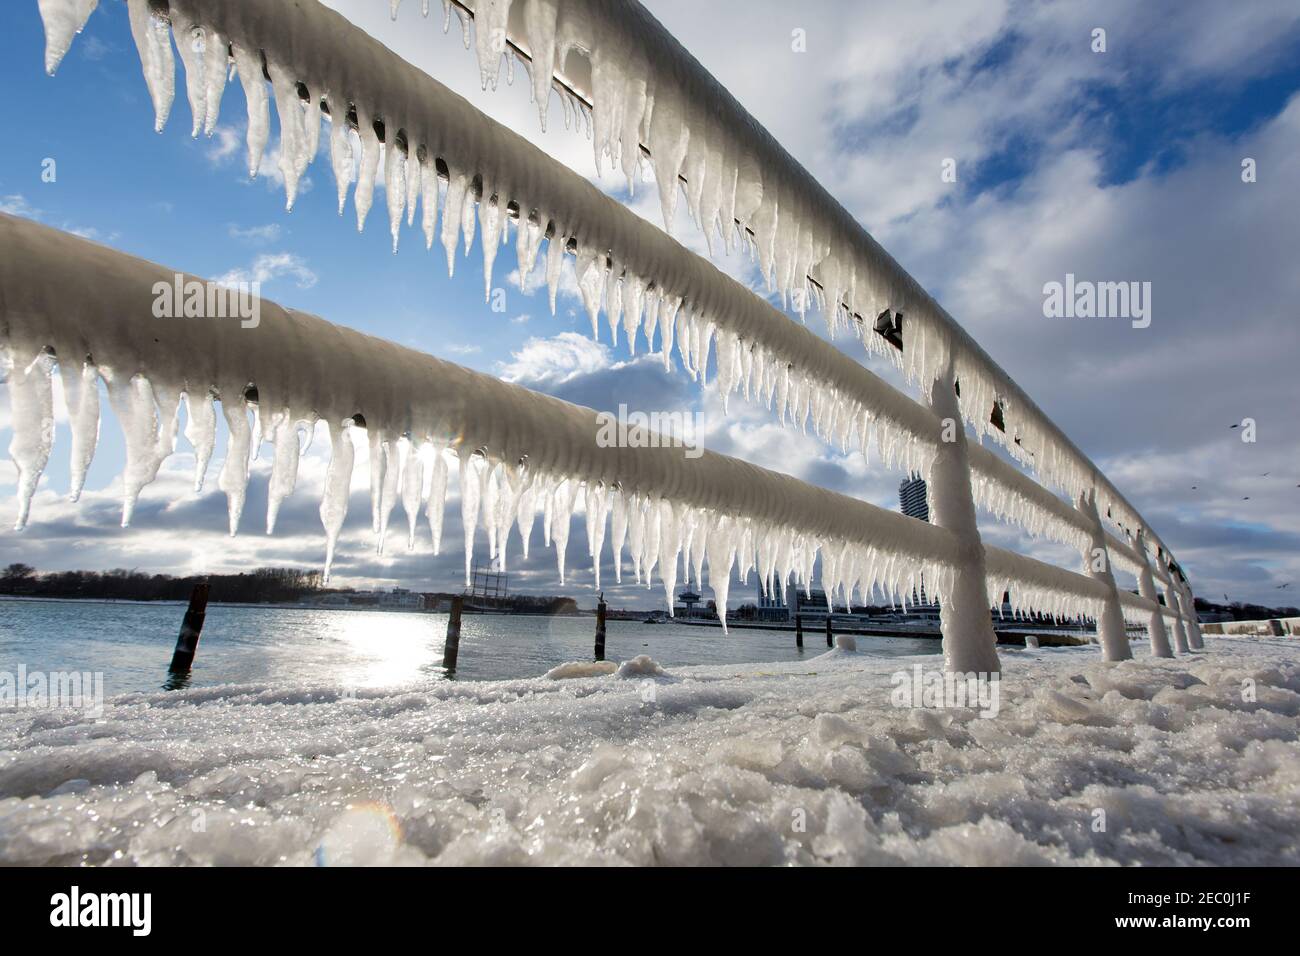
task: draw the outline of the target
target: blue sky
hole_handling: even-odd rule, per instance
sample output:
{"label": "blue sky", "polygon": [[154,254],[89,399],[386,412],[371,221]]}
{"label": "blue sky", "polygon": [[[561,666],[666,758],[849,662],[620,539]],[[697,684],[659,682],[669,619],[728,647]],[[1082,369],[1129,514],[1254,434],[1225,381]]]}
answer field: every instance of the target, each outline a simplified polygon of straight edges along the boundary
{"label": "blue sky", "polygon": [[[1294,4],[963,3],[789,4],[677,2],[646,4],[685,44],[950,310],[1104,469],[1178,552],[1198,593],[1276,603],[1287,596],[1278,586],[1300,578],[1300,488],[1295,249],[1300,247],[1296,178],[1300,163],[1300,36]],[[507,290],[504,314],[486,309],[479,244],[448,279],[440,248],[426,253],[418,229],[404,230],[400,253],[392,255],[381,192],[363,234],[357,234],[351,203],[340,220],[329,163],[319,157],[289,214],[270,162],[253,182],[243,167],[244,96],[236,82],[227,89],[217,136],[192,140],[183,94],[163,134],[153,133],[152,114],[122,2],[104,0],[54,78],[44,76],[37,4],[23,0],[0,11],[0,77],[10,94],[9,135],[0,154],[0,207],[199,275],[259,274],[265,295],[289,306],[589,405],[704,412],[707,446],[894,508],[899,475],[777,430],[763,413],[741,410],[729,418],[679,376],[580,339],[588,320],[570,294],[552,319],[542,294],[524,294],[506,281],[514,255],[499,257],[494,285]],[[187,445],[144,497],[132,529],[116,527],[113,483],[123,460],[117,428],[107,419],[85,500],[77,510],[60,499],[68,483],[63,427],[28,531],[0,535],[0,562],[24,560],[43,568],[132,566],[153,570],[318,564],[322,547],[309,475],[287,506],[276,538],[257,534],[263,480],[254,477],[241,538],[225,540],[220,493],[183,497]],[[408,1],[394,25],[380,0],[334,0],[330,5],[498,119],[595,181],[590,143],[557,123],[543,136],[523,84],[482,93],[473,56]],[[1157,311],[1151,330],[1043,318],[1041,286],[1065,275],[1152,281]],[[366,503],[354,500],[338,572],[345,583],[455,588],[459,541],[452,537],[442,557],[371,554]],[[987,538],[1074,567],[1078,560],[1065,549],[1030,540],[984,516]],[[551,556],[537,547],[516,582],[532,590],[558,591]],[[599,184],[657,223],[658,202],[652,184],[630,196],[608,172]],[[1227,427],[1249,415],[1259,422],[1260,442],[1245,447]],[[1259,161],[1259,182],[1241,184],[1238,165],[1246,155]],[[660,592],[623,590],[615,601],[650,606]],[[737,257],[719,265],[752,285],[756,270]],[[675,234],[698,252],[704,243],[683,217]],[[957,160],[957,183],[943,182],[937,172],[945,157]],[[806,30],[808,54],[789,49],[793,29]],[[1107,30],[1105,54],[1089,48],[1096,27]],[[44,159],[57,161],[57,181],[41,182]],[[564,590],[589,597],[589,573]]]}

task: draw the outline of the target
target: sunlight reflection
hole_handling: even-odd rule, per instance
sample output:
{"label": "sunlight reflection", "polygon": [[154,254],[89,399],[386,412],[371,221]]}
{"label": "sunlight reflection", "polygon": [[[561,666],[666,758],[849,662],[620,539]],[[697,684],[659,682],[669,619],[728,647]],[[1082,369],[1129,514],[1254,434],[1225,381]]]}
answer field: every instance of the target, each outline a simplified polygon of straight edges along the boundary
{"label": "sunlight reflection", "polygon": [[341,615],[340,627],[332,629],[333,636],[344,646],[346,658],[341,664],[340,680],[358,687],[387,687],[411,683],[441,672],[442,646],[445,633],[445,615],[380,612],[354,612]]}

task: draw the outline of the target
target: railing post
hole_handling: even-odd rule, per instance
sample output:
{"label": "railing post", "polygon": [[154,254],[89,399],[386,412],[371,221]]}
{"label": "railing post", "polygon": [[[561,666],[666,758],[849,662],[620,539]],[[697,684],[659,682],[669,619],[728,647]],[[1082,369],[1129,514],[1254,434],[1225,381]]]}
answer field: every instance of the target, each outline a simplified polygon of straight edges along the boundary
{"label": "railing post", "polygon": [[1103,528],[1096,506],[1094,489],[1085,494],[1081,494],[1077,506],[1090,526],[1090,547],[1084,557],[1086,572],[1095,580],[1099,581],[1106,589],[1102,614],[1097,621],[1098,638],[1102,648],[1104,661],[1115,661],[1131,659],[1132,653],[1118,595],[1118,591],[1112,571]]}
{"label": "railing post", "polygon": [[1184,613],[1186,620],[1188,643],[1193,650],[1200,650],[1204,648],[1203,637],[1195,608],[1194,598],[1188,585],[1184,580],[1180,587]]}
{"label": "railing post", "polygon": [[956,539],[956,553],[952,556],[955,571],[950,592],[941,601],[940,620],[946,671],[957,673],[1001,673],[989,600],[984,549],[979,535],[973,498],[966,436],[955,390],[956,383],[950,366],[948,372],[932,382],[930,405],[940,420],[941,434],[937,453],[929,475],[929,485],[934,523],[952,533]]}
{"label": "railing post", "polygon": [[[1148,632],[1152,657],[1165,658],[1172,658],[1174,655],[1170,645],[1162,611],[1158,608],[1151,613]],[[1135,549],[1143,563],[1138,577],[1139,581],[1139,593],[1144,598],[1159,604],[1157,593],[1144,540],[1144,533],[1139,528],[1134,543]]]}
{"label": "railing post", "polygon": [[1174,612],[1174,623],[1173,627],[1176,652],[1180,655],[1186,655],[1190,653],[1179,597],[1171,576],[1165,586],[1166,603]]}

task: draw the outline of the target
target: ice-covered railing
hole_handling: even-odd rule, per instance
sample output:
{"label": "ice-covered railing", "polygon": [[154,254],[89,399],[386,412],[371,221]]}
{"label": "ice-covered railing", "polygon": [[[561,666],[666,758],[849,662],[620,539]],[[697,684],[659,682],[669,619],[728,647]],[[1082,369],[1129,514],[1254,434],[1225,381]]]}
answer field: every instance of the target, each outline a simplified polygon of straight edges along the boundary
{"label": "ice-covered railing", "polygon": [[[53,448],[54,374],[62,377],[70,427],[72,492],[79,492],[100,432],[99,380],[126,435],[123,523],[183,432],[194,449],[198,490],[215,451],[217,403],[230,431],[218,481],[228,500],[231,533],[240,525],[253,453],[265,442],[272,456],[266,530],[296,483],[301,431],[325,420],[332,445],[320,509],[330,561],[345,517],[354,459],[351,431],[364,426],[372,453],[372,502],[381,549],[395,505],[402,504],[410,547],[422,519],[438,549],[450,466],[457,472],[468,565],[477,527],[484,527],[492,557],[503,567],[513,528],[526,550],[539,511],[563,578],[571,515],[580,501],[596,577],[607,532],[619,575],[625,550],[638,581],[649,584],[656,569],[671,608],[679,563],[702,584],[703,567],[724,617],[731,572],[809,584],[820,554],[824,587],[837,604],[882,595],[902,603],[922,582],[929,593],[943,597],[949,589],[957,547],[952,532],[710,451],[693,460],[670,447],[601,447],[597,413],[262,300],[258,326],[246,329],[236,320],[154,317],[158,288],[209,288],[197,279],[29,221],[0,214],[0,355],[11,398],[14,460],[20,470],[20,525]],[[987,589],[990,596],[1010,590],[1016,610],[1069,616],[1097,613],[1100,590],[1088,578],[990,547]]]}
{"label": "ice-covered railing", "polygon": [[[652,344],[657,329],[666,363],[675,339],[684,370],[702,379],[712,341],[716,351],[717,383],[725,399],[733,389],[768,405],[782,421],[844,447],[851,442],[867,454],[873,442],[886,464],[924,475],[928,470],[942,427],[931,411],[895,391],[878,377],[580,178],[387,51],[330,11],[319,10],[321,41],[300,24],[312,21],[305,8],[290,10],[283,21],[271,10],[234,3],[215,8],[179,0],[166,6],[170,23],[154,15],[164,5],[129,0],[131,16],[160,128],[170,114],[175,85],[169,29],[181,53],[195,130],[214,127],[224,90],[223,47],[228,46],[250,107],[249,163],[254,169],[268,141],[270,104],[280,111],[282,161],[291,203],[295,181],[315,155],[322,119],[346,112],[350,123],[331,123],[329,139],[343,201],[353,170],[348,126],[357,125],[363,151],[356,200],[359,225],[366,217],[381,156],[388,181],[400,184],[387,192],[390,225],[397,240],[403,215],[412,222],[420,202],[426,241],[432,244],[440,215],[449,268],[457,245],[472,243],[477,219],[483,225],[487,280],[499,245],[490,238],[516,219],[520,276],[529,274],[544,242],[552,305],[566,251],[576,255],[576,275],[596,332],[602,307],[614,338],[622,326],[631,348],[641,333]],[[1012,489],[985,468],[976,489],[977,503],[1035,533],[1076,541],[1052,515],[1060,500]],[[290,35],[311,50],[344,36],[349,57],[391,63],[392,77],[363,61],[345,75],[280,64],[277,44]],[[55,68],[77,20],[48,15],[48,67]],[[377,139],[396,127],[396,150]],[[360,116],[383,117],[378,126],[360,122]],[[428,129],[438,129],[441,140],[426,139]],[[996,475],[1015,476],[1014,469],[1001,468]],[[269,97],[263,73],[272,77]]]}
{"label": "ice-covered railing", "polygon": [[[640,3],[629,0],[460,0],[444,4],[444,30],[453,5],[464,17],[466,46],[470,45],[469,18],[474,17],[474,44],[484,85],[496,84],[503,56],[518,56],[529,70],[534,96],[544,126],[554,84],[568,109],[590,107],[597,167],[606,159],[634,181],[644,154],[653,166],[666,221],[670,226],[682,187],[690,213],[712,243],[716,233],[729,247],[735,237],[751,245],[767,282],[801,310],[810,299],[819,303],[833,331],[847,322],[869,350],[889,354],[922,389],[953,365],[962,387],[961,410],[981,438],[990,434],[1020,461],[1072,499],[1095,488],[1103,513],[1131,531],[1146,527],[1136,510],[995,362],[855,220]],[[874,332],[876,316],[902,313],[904,347],[900,353]],[[998,404],[1005,429],[991,427],[990,410]]]}
{"label": "ice-covered railing", "polygon": [[[467,250],[480,225],[489,287],[492,263],[514,220],[521,276],[530,272],[547,240],[546,273],[553,301],[566,251],[577,259],[576,276],[595,328],[602,304],[614,335],[621,324],[632,343],[641,330],[651,343],[657,326],[666,362],[675,337],[685,370],[702,378],[715,339],[717,378],[724,397],[737,388],[774,406],[781,417],[842,445],[855,434],[865,453],[871,428],[885,460],[925,474],[943,446],[935,441],[939,416],[906,398],[594,188],[312,0],[291,4],[256,4],[249,0],[127,0],[133,29],[160,128],[170,112],[176,81],[170,34],[176,35],[195,131],[215,125],[229,60],[245,89],[249,112],[249,163],[255,169],[269,139],[271,101],[281,115],[281,167],[292,204],[298,179],[316,153],[323,115],[330,118],[330,155],[338,177],[341,209],[353,174],[352,128],[361,144],[360,168],[355,195],[359,226],[369,211],[380,162],[384,163],[390,224],[396,243],[403,217],[410,226],[422,201],[426,244],[439,234],[451,264],[463,236]],[[973,474],[974,500],[1031,530],[1077,544],[1095,530],[1067,505],[1003,462],[974,448],[967,463],[964,442],[960,463],[940,485],[969,500]],[[910,323],[902,361],[915,363],[917,354],[942,356],[948,389],[930,393],[953,398],[953,383],[961,386],[952,414],[969,416],[971,407],[993,405],[964,364],[971,357],[960,349],[937,346],[922,324]],[[91,3],[49,0],[41,4],[47,27],[47,67],[54,68]],[[1004,416],[1015,386],[1008,385],[994,410]],[[1094,472],[1085,487],[1106,493],[1105,480]]]}

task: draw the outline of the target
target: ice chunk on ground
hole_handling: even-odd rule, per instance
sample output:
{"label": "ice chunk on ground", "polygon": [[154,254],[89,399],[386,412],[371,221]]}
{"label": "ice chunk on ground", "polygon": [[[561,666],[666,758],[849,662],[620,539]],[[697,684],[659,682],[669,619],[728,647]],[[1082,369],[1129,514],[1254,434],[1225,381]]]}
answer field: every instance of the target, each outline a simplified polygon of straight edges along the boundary
{"label": "ice chunk on ground", "polygon": [[[1205,652],[1186,659],[1138,659],[1102,667],[1088,647],[1052,648],[1004,659],[999,713],[983,720],[974,709],[913,709],[892,704],[896,673],[941,666],[939,654],[886,659],[834,650],[812,662],[679,668],[648,698],[636,681],[527,679],[498,682],[428,681],[388,689],[250,684],[111,697],[100,719],[0,709],[0,864],[195,864],[479,863],[729,865],[858,864],[1300,865],[1300,669],[1292,642],[1207,636]],[[207,819],[203,833],[190,827],[197,811]],[[1103,832],[1092,827],[1098,808],[1107,816]]]}

